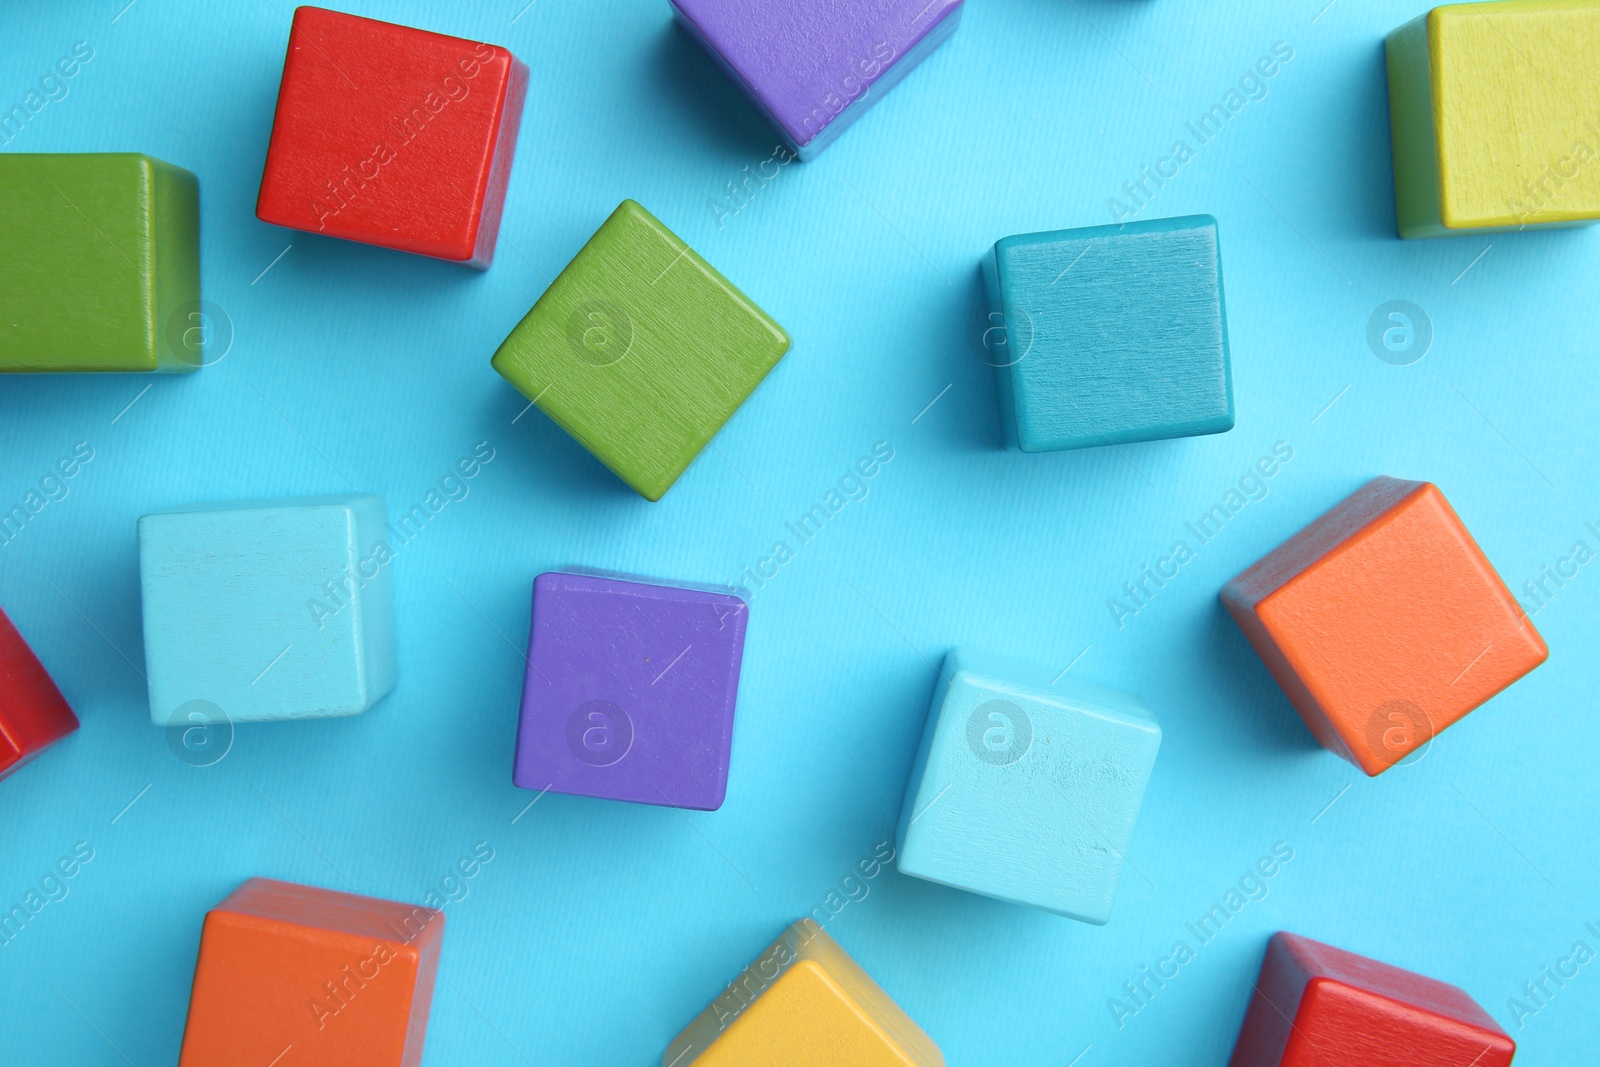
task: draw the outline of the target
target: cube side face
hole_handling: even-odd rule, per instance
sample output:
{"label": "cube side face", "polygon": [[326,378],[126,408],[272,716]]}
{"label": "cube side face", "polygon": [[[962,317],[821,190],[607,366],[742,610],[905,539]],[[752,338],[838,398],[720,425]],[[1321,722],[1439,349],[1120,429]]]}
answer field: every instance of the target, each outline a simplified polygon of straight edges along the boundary
{"label": "cube side face", "polygon": [[1049,451],[1227,432],[1234,424],[1233,392],[1215,219],[1205,215],[1005,238],[996,248],[1000,293],[1012,342],[1024,328],[1030,341],[1025,355],[1009,368],[1017,446],[1025,452]]}
{"label": "cube side face", "polygon": [[1379,517],[1337,545],[1255,607],[1262,627],[1365,772],[1379,774],[1543,662],[1549,651],[1522,610],[1437,488],[1424,482]]}
{"label": "cube side face", "polygon": [[187,170],[152,160],[153,216],[158,370],[185,374],[206,364],[206,336],[214,327],[202,309],[200,281],[200,192],[198,178]]}
{"label": "cube side face", "polygon": [[[1021,450],[1017,431],[1016,398],[1012,372],[1016,362],[1027,355],[1026,348],[1012,348],[1014,310],[1005,303],[1005,289],[1000,266],[1000,245],[996,244],[983,260],[982,269],[987,303],[982,343],[986,356],[994,371],[996,394],[1003,443],[1008,449]],[[1016,314],[1023,316],[1016,324],[1019,342],[1031,347],[1032,339],[1031,323],[1019,309]]]}
{"label": "cube side face", "polygon": [[[420,1047],[412,1047],[414,1014],[419,1001],[424,1011],[431,991],[422,989],[422,954],[401,940],[368,937],[229,910],[224,906],[207,915],[196,970],[179,1067],[222,1067],[247,1060],[269,1062],[293,1044],[309,1062],[365,1067],[410,1067],[420,1061]],[[438,959],[435,945],[428,976]]]}
{"label": "cube side face", "polygon": [[491,362],[495,369],[617,475],[647,499],[658,501],[789,349],[789,338],[780,326],[641,206],[628,200],[617,209],[502,344]]}
{"label": "cube side face", "polygon": [[680,20],[804,160],[814,158],[852,122],[954,32],[962,9],[962,0],[872,0],[851,4],[787,5],[755,0],[672,0]]}
{"label": "cube side face", "polygon": [[[0,229],[8,234],[7,253],[0,261],[0,371],[31,372],[153,371],[164,368],[159,344],[158,255],[154,160],[135,154],[7,154],[0,157]],[[184,252],[199,260],[197,241]]]}
{"label": "cube side face", "polygon": [[513,149],[518,120],[507,105],[520,102],[517,59],[504,48],[312,7],[301,7],[295,12],[257,209],[258,218],[273,224],[478,266],[487,266],[481,242],[486,213],[495,214],[509,166],[498,154]]}
{"label": "cube side face", "polygon": [[[918,811],[901,815],[904,827],[897,864],[902,873],[1096,924],[1108,922],[1127,850],[1160,742],[1160,728],[1148,715],[1129,715],[1116,703],[1102,703],[1100,689],[1046,691],[985,671],[981,659],[966,657],[946,669],[949,679],[916,784]],[[1119,693],[1133,707],[1136,700]]]}
{"label": "cube side face", "polygon": [[1297,950],[1298,937],[1278,932],[1270,939],[1228,1067],[1279,1067],[1307,984],[1312,974],[1307,962]]}
{"label": "cube side face", "polygon": [[1578,224],[1600,220],[1600,85],[1592,75],[1600,61],[1600,5],[1591,0],[1513,0],[1496,4],[1456,4],[1434,9],[1428,17],[1438,155],[1441,221],[1448,233]]}
{"label": "cube side face", "polygon": [[[355,574],[345,595],[355,612],[359,627],[367,706],[371,706],[392,692],[398,682],[398,656],[393,599],[393,584],[390,569],[393,551],[389,544],[385,501],[380,497],[370,494],[347,498],[354,522]],[[337,609],[338,605],[329,599],[323,606]]]}
{"label": "cube side face", "polygon": [[[357,543],[359,497],[154,514],[140,518],[139,535],[144,628],[152,719],[159,726],[185,721],[197,706],[210,720],[257,721],[359,714],[379,698],[369,662],[392,661],[392,616],[384,629],[371,623],[376,608],[386,607],[386,567],[371,581],[378,589],[362,589],[367,548]],[[369,651],[369,643],[390,643],[387,652]]]}
{"label": "cube side face", "polygon": [[528,659],[519,723],[513,781],[518,787],[648,804],[716,811],[725,798],[747,615],[746,603],[736,596],[585,575],[546,573],[535,581]]}
{"label": "cube side face", "polygon": [[6,777],[51,744],[76,730],[80,723],[48,673],[6,615],[0,609],[0,778]]}
{"label": "cube side face", "polygon": [[1500,1030],[1490,1016],[1461,988],[1433,978],[1304,937],[1280,932],[1274,937],[1308,974],[1314,974],[1399,1002],[1406,1003],[1469,1027],[1495,1031]]}
{"label": "cube side face", "polygon": [[1392,156],[1395,186],[1397,230],[1402,238],[1442,236],[1446,231],[1441,220],[1438,144],[1436,134],[1428,19],[1424,14],[1390,33],[1385,44],[1391,126]]}
{"label": "cube side face", "polygon": [[1307,984],[1280,1060],[1281,1067],[1454,1067],[1468,1063],[1485,1067],[1510,1067],[1516,1044],[1496,1027],[1490,1030],[1467,1024],[1332,978],[1316,975]]}
{"label": "cube side face", "polygon": [[512,55],[509,76],[503,88],[500,108],[501,118],[497,129],[491,166],[484,193],[484,200],[473,256],[468,265],[487,270],[493,260],[524,108],[529,75],[527,66]]}

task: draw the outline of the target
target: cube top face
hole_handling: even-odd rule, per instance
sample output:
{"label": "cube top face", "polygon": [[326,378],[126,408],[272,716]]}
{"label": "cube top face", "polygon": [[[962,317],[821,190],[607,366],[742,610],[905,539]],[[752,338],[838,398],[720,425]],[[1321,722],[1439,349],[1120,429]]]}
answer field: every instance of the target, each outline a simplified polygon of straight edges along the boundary
{"label": "cube top face", "polygon": [[244,1062],[269,1063],[291,1045],[306,1064],[345,1067],[416,1067],[420,1059],[444,924],[443,914],[429,909],[262,879],[251,879],[206,917],[179,1067],[213,1067]]}
{"label": "cube top face", "polygon": [[0,609],[0,778],[4,778],[52,743],[78,729],[78,720],[46,671],[4,612]]}
{"label": "cube top face", "polygon": [[701,810],[719,809],[725,797],[734,716],[747,619],[746,602],[733,595],[580,574],[546,573],[535,579],[528,657],[513,778],[521,788]]}
{"label": "cube top face", "polygon": [[1515,1042],[1461,989],[1443,982],[1285,932],[1272,937],[1230,1067],[1457,1067],[1468,1063],[1485,1067],[1508,1067],[1515,1052]]}
{"label": "cube top face", "polygon": [[625,200],[506,339],[492,359],[494,368],[637,492],[658,501],[790,347],[789,337],[780,326],[640,205]]}
{"label": "cube top face", "polygon": [[996,368],[1008,443],[1025,452],[1040,452],[1225,432],[1234,426],[1234,407],[1216,222],[1208,215],[1008,237],[997,244],[987,269],[991,303],[1004,310],[1011,363]]}
{"label": "cube top face", "polygon": [[153,721],[160,726],[226,720],[241,722],[359,714],[388,693],[395,684],[393,618],[383,501],[370,495],[263,502],[227,503],[143,516],[138,523],[147,669]]}
{"label": "cube top face", "polygon": [[1466,230],[1600,220],[1600,120],[1600,12],[1597,0],[1504,0],[1498,3],[1454,4],[1433,9],[1427,17],[1439,175],[1441,222],[1447,229]]}
{"label": "cube top face", "polygon": [[0,258],[0,372],[190,371],[201,361],[179,343],[190,322],[183,316],[199,307],[199,190],[193,174],[138,154],[7,154],[0,155],[0,231],[7,233],[6,254]]}
{"label": "cube top face", "polygon": [[1233,581],[1223,598],[1245,629],[1321,741],[1372,775],[1387,769],[1545,660],[1548,648],[1436,486],[1379,477]]}
{"label": "cube top face", "polygon": [[1127,850],[1161,739],[1160,727],[1141,702],[1129,694],[1077,681],[1051,686],[1046,672],[960,649],[948,655],[900,819],[898,868],[903,873],[1096,924],[1108,922]]}
{"label": "cube top face", "polygon": [[527,70],[507,49],[313,7],[300,7],[295,13],[257,210],[258,217],[270,223],[482,267],[490,263],[527,81]]}
{"label": "cube top face", "polygon": [[821,151],[868,101],[890,88],[957,27],[963,0],[807,0],[797,3],[773,3],[768,0],[673,0],[678,16],[805,160]]}
{"label": "cube top face", "polygon": [[667,1047],[662,1067],[788,1067],[796,1063],[850,1065],[854,1067],[943,1067],[944,1059],[938,1047],[820,926],[808,919],[792,925]]}

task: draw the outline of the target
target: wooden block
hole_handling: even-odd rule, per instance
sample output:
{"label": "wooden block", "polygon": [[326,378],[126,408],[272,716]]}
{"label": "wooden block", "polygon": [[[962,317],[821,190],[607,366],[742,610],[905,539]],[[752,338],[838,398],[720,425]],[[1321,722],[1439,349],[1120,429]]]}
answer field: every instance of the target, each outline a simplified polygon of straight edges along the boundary
{"label": "wooden block", "polygon": [[1509,1067],[1515,1054],[1516,1044],[1466,992],[1455,986],[1282,931],[1272,936],[1229,1067],[1467,1067]]}
{"label": "wooden block", "polygon": [[582,574],[545,573],[535,580],[528,652],[513,779],[522,788],[700,810],[717,810],[725,798],[737,693],[747,619],[746,603],[736,595]]}
{"label": "wooden block", "polygon": [[743,90],[803,160],[814,158],[863,112],[955,32],[962,12],[962,0],[883,0],[852,4],[825,2],[773,3],[768,0],[672,0],[680,21]]}
{"label": "wooden block", "polygon": [[198,180],[189,172],[139,154],[6,154],[0,154],[0,232],[6,233],[5,252],[0,258],[0,372],[192,371],[202,363],[202,348],[190,342],[200,309]]}
{"label": "wooden block", "polygon": [[1010,237],[997,242],[984,264],[991,311],[985,345],[993,355],[1003,430],[1008,446],[1030,453],[1219,433],[1234,426],[1234,403],[1215,218],[1201,215]]}
{"label": "wooden block", "polygon": [[1464,3],[1438,7],[1389,34],[1386,42],[1398,231],[1405,238],[1585,224],[1600,218],[1600,82],[1593,73],[1600,64],[1600,0],[1503,0],[1494,4]]}
{"label": "wooden block", "polygon": [[799,1064],[859,1067],[942,1067],[945,1061],[938,1047],[814,920],[804,919],[792,925],[738,978],[668,1046],[661,1063],[666,1067],[792,1067]]}
{"label": "wooden block", "polygon": [[1436,486],[1380,476],[1226,585],[1221,599],[1321,744],[1376,776],[1546,660],[1546,644]]}
{"label": "wooden block", "polygon": [[507,49],[313,7],[300,7],[295,12],[257,209],[258,217],[269,223],[486,268],[491,264],[518,132],[528,76],[526,67]]}
{"label": "wooden block", "polygon": [[280,1063],[308,1067],[418,1067],[421,1061],[445,921],[442,911],[262,878],[252,878],[206,915],[178,1067],[239,1067]]}
{"label": "wooden block", "polygon": [[959,649],[946,657],[905,797],[898,826],[898,870],[909,875],[1099,925],[1108,922],[1129,843],[1162,736],[1147,706],[1130,694],[1072,679],[1052,686],[1049,671]]}
{"label": "wooden block", "polygon": [[209,720],[258,721],[360,714],[390,692],[397,681],[393,612],[383,500],[372,495],[211,504],[143,516],[138,523],[145,645],[152,720],[163,726]]}
{"label": "wooden block", "polygon": [[79,721],[40,662],[4,612],[0,609],[0,780],[9,775],[53,743],[78,729]]}
{"label": "wooden block", "polygon": [[627,200],[614,212],[510,334],[492,359],[493,367],[629,485],[649,500],[658,501],[790,347],[789,337],[776,322],[635,201]]}

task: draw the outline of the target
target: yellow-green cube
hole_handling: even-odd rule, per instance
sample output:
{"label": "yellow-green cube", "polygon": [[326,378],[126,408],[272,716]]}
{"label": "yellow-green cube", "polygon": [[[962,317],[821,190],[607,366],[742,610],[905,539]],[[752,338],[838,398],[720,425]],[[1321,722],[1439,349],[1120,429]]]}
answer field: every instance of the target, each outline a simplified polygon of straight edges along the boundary
{"label": "yellow-green cube", "polygon": [[1600,0],[1503,0],[1440,6],[1389,34],[1386,42],[1398,227],[1403,238],[1587,224],[1600,218]]}
{"label": "yellow-green cube", "polygon": [[194,174],[138,153],[98,154],[0,154],[0,233],[5,237],[0,263],[0,372],[192,371],[204,361],[194,324],[200,319],[199,186]]}
{"label": "yellow-green cube", "polygon": [[501,345],[491,361],[497,371],[636,491],[651,501],[659,500],[787,351],[790,338],[776,322],[640,205],[628,199],[612,214]]}

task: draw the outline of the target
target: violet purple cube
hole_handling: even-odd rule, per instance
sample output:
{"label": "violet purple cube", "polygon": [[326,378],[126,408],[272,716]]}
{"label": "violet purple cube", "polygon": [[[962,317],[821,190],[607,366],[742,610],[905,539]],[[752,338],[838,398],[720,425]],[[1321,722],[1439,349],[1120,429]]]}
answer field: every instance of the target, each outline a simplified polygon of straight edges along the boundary
{"label": "violet purple cube", "polygon": [[869,106],[920,63],[957,29],[964,0],[677,0],[671,0],[682,23],[779,130],[802,161],[814,158]]}
{"label": "violet purple cube", "polygon": [[514,784],[520,788],[707,811],[718,809],[725,799],[736,701],[748,612],[746,602],[734,594],[582,574],[549,572],[535,579],[528,654],[513,773]]}

